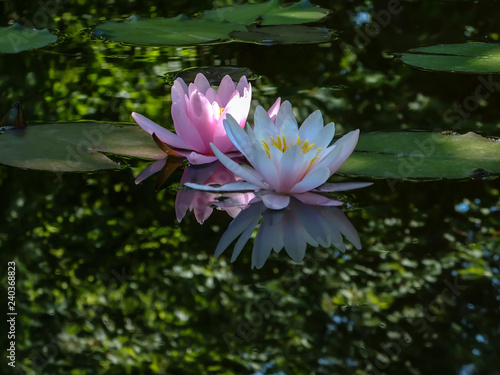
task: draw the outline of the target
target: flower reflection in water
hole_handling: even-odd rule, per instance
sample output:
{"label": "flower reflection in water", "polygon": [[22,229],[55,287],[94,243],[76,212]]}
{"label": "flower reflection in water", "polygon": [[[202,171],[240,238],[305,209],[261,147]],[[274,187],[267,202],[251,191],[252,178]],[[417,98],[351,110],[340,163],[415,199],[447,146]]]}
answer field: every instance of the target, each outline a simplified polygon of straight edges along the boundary
{"label": "flower reflection in water", "polygon": [[[229,205],[218,204],[218,199],[222,195],[219,193],[196,192],[188,190],[179,190],[176,196],[175,207],[177,219],[180,223],[188,211],[194,211],[195,218],[201,224],[212,214],[213,210],[212,206],[215,205],[220,209],[226,211],[231,217],[235,217],[242,209],[247,206],[250,200],[256,196],[252,193],[229,193],[223,195],[232,203]],[[181,178],[181,183],[191,182],[201,184],[215,184],[222,185],[242,180],[217,161],[212,163],[198,166],[189,166],[185,169]]]}
{"label": "flower reflection in water", "polygon": [[284,248],[288,255],[297,263],[302,261],[308,244],[312,246],[321,246],[327,248],[334,246],[341,251],[345,251],[343,235],[353,244],[356,249],[361,249],[361,244],[359,236],[356,230],[340,208],[329,206],[318,206],[306,204],[292,197],[289,206],[282,210],[268,209],[262,201],[251,204],[237,215],[222,236],[215,251],[215,256],[221,255],[237,237],[231,260],[233,263],[239,255],[257,227],[258,229],[254,242],[252,254],[252,268],[262,268],[273,249],[277,254]]}

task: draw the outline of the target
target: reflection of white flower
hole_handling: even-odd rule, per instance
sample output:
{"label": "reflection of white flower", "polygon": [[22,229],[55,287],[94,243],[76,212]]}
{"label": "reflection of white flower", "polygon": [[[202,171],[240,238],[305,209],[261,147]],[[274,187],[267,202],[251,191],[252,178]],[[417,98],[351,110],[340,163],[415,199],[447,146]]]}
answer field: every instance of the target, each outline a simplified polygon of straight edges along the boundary
{"label": "reflection of white flower", "polygon": [[[281,106],[276,117],[272,118],[260,105],[255,112],[255,129],[248,127],[246,133],[229,114],[224,122],[225,129],[229,137],[238,150],[243,154],[251,166],[237,164],[218,149],[215,145],[211,144],[215,156],[230,170],[245,180],[246,185],[235,183],[219,188],[225,190],[232,189],[236,190],[240,184],[243,189],[252,188],[261,191],[261,198],[267,208],[281,209],[289,205],[291,195],[305,203],[317,205],[339,205],[343,203],[311,192],[319,187],[322,192],[360,188],[371,184],[369,183],[334,184],[333,190],[328,190],[330,186],[322,186],[328,179],[345,161],[355,148],[360,130],[353,131],[344,136],[332,145],[330,145],[335,132],[334,124],[330,123],[324,126],[321,111],[316,111],[309,116],[299,128],[290,104],[287,100]],[[194,184],[185,184],[192,188],[214,192],[215,188]]]}
{"label": "reflection of white flower", "polygon": [[238,236],[231,259],[233,263],[261,221],[255,238],[252,255],[252,268],[262,268],[270,254],[272,250],[279,252],[284,248],[290,257],[296,262],[301,262],[305,255],[307,244],[328,248],[334,246],[344,253],[345,249],[342,234],[353,244],[356,249],[360,249],[361,245],[358,233],[340,208],[334,207],[308,205],[292,198],[288,207],[283,210],[268,210],[262,202],[252,204],[244,210],[232,221],[220,240],[215,252],[215,256],[221,255]]}

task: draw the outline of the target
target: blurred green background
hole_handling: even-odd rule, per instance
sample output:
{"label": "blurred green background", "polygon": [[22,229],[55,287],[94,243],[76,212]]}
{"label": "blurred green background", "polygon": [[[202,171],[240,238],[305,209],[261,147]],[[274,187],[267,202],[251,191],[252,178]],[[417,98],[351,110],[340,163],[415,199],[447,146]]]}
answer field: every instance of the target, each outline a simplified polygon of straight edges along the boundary
{"label": "blurred green background", "polygon": [[[375,180],[374,186],[343,196],[350,203],[347,215],[360,234],[363,250],[340,253],[335,249],[310,248],[303,263],[295,264],[283,253],[272,255],[262,270],[251,270],[251,244],[232,265],[229,253],[215,259],[212,252],[231,218],[217,211],[202,227],[190,216],[177,224],[174,211],[175,191],[168,188],[156,193],[153,180],[135,186],[134,179],[148,162],[128,159],[129,168],[117,171],[57,174],[0,166],[0,249],[3,310],[7,314],[7,262],[16,261],[17,281],[16,369],[9,368],[5,354],[0,360],[1,373],[59,374],[498,374],[500,303],[500,194],[498,180],[436,181],[419,182]],[[60,1],[50,10],[43,1],[2,1],[1,27],[13,20],[46,28],[60,35],[60,43],[37,50],[0,55],[0,108],[4,113],[17,101],[22,102],[28,123],[89,120],[131,122],[130,112],[136,111],[161,124],[170,126],[170,87],[165,76],[190,67],[228,65],[247,68],[254,73],[253,102],[269,107],[278,96],[293,103],[300,121],[319,108],[327,122],[336,121],[338,135],[360,127],[361,132],[402,129],[472,131],[491,136],[500,136],[500,93],[494,92],[476,111],[457,116],[457,109],[478,85],[478,75],[427,72],[411,69],[393,58],[393,54],[420,46],[471,41],[497,42],[499,2],[401,2],[402,11],[376,33],[369,15],[387,9],[387,1],[315,1],[333,13],[318,25],[335,31],[335,41],[319,45],[266,46],[238,43],[191,47],[135,47],[106,42],[90,36],[93,25],[134,15],[172,18],[180,13],[194,15],[206,9],[240,3],[235,1],[93,1]],[[0,336],[0,347],[7,352],[7,324],[3,324]],[[375,35],[367,43],[355,44],[366,29]],[[178,181],[182,172],[177,170],[171,180]]]}

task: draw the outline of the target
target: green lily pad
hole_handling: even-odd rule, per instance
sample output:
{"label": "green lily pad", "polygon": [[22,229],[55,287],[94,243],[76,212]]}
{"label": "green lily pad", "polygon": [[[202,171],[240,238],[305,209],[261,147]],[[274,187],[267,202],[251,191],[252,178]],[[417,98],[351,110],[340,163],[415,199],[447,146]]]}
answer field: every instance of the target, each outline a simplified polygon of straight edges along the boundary
{"label": "green lily pad", "polygon": [[300,25],[284,25],[282,26],[249,26],[246,31],[234,31],[230,33],[230,36],[240,41],[264,45],[283,44],[294,44],[317,43],[329,42],[333,37],[332,33],[325,28],[311,27]]}
{"label": "green lily pad", "polygon": [[285,8],[276,8],[265,14],[262,18],[261,25],[276,25],[299,24],[312,22],[316,22],[327,16],[330,12],[329,10],[311,4],[309,0],[304,0]]}
{"label": "green lily pad", "polygon": [[406,64],[418,68],[427,70],[438,71],[468,73],[474,73],[478,74],[487,73],[500,73],[500,44],[482,43],[466,43],[462,44],[445,44],[413,49],[401,55],[401,60]]}
{"label": "green lily pad", "polygon": [[279,4],[279,0],[269,0],[268,2],[256,4],[247,4],[218,8],[208,11],[203,14],[203,19],[221,22],[228,22],[246,25],[250,25],[259,20],[261,25],[274,25],[299,24],[318,21],[325,17],[330,11],[311,4],[309,0],[301,0],[300,2],[284,8],[280,8]]}
{"label": "green lily pad", "polygon": [[24,28],[19,24],[16,23],[8,27],[0,27],[0,53],[16,53],[27,50],[44,47],[57,41],[57,36],[52,34],[46,29],[41,30]]}
{"label": "green lily pad", "polygon": [[456,179],[473,177],[478,176],[482,177],[492,174],[500,174],[500,141],[488,139],[471,132],[462,135],[458,134],[446,134],[430,132],[377,132],[362,135],[354,152],[340,169],[339,172],[348,174],[399,179],[443,178]]}
{"label": "green lily pad", "polygon": [[228,34],[234,30],[245,30],[244,26],[222,22],[213,22],[209,20],[195,19],[191,19],[184,15],[180,15],[174,18],[144,18],[134,15],[122,22],[108,21],[96,27],[93,34],[104,39],[123,43],[140,45],[175,46],[212,43],[223,41],[229,38]]}
{"label": "green lily pad", "polygon": [[9,127],[0,134],[0,163],[21,168],[55,171],[88,171],[119,168],[121,166],[105,156],[102,152],[153,159],[159,159],[166,156],[163,152],[157,148],[150,135],[137,126],[119,126],[107,123],[62,123],[58,124],[47,124],[16,128]]}

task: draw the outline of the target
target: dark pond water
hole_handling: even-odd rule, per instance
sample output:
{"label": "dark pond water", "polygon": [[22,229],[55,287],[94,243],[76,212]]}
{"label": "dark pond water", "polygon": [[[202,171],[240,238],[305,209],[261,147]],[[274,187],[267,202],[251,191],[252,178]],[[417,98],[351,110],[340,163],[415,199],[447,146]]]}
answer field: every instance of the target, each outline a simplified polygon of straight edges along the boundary
{"label": "dark pond water", "polygon": [[[1,373],[57,374],[500,374],[498,355],[500,351],[500,188],[497,179],[478,172],[474,178],[412,181],[337,175],[331,181],[369,181],[373,186],[340,194],[345,210],[325,213],[323,221],[326,247],[308,245],[303,262],[295,263],[285,251],[272,252],[262,269],[252,269],[253,238],[231,263],[233,244],[218,258],[213,254],[232,218],[218,209],[201,226],[191,212],[180,223],[176,220],[175,195],[184,169],[178,168],[158,193],[154,177],[136,185],[134,180],[150,161],[119,156],[126,168],[88,173],[57,173],[0,166],[0,259],[4,322],[15,317],[15,323],[1,325]],[[131,16],[174,17],[181,13],[191,16],[212,8],[234,4],[230,1],[57,1],[0,2],[2,27],[12,20],[49,29],[60,36],[58,44],[16,54],[0,54],[0,106],[3,113],[20,100],[28,124],[83,121],[132,122],[131,112],[137,112],[170,128],[171,82],[183,69],[215,66],[245,68],[253,87],[252,109],[259,103],[268,109],[278,96],[293,103],[299,123],[315,110],[321,110],[326,122],[335,121],[338,135],[360,128],[361,132],[404,130],[452,130],[463,134],[471,131],[488,136],[500,136],[500,97],[495,85],[474,110],[464,109],[482,79],[500,82],[500,76],[432,72],[407,67],[392,54],[427,45],[470,42],[499,42],[499,2],[445,1],[441,2],[315,1],[333,12],[315,26],[326,27],[336,35],[330,42],[317,44],[263,45],[236,42],[185,47],[130,46],[101,40],[91,35],[94,25]],[[350,222],[360,236],[360,251],[346,238],[343,252],[334,231]],[[15,262],[15,299],[8,299],[9,262]],[[287,237],[305,230],[289,224],[270,234]],[[261,228],[282,219],[268,216]],[[306,210],[292,205],[294,215]]]}

